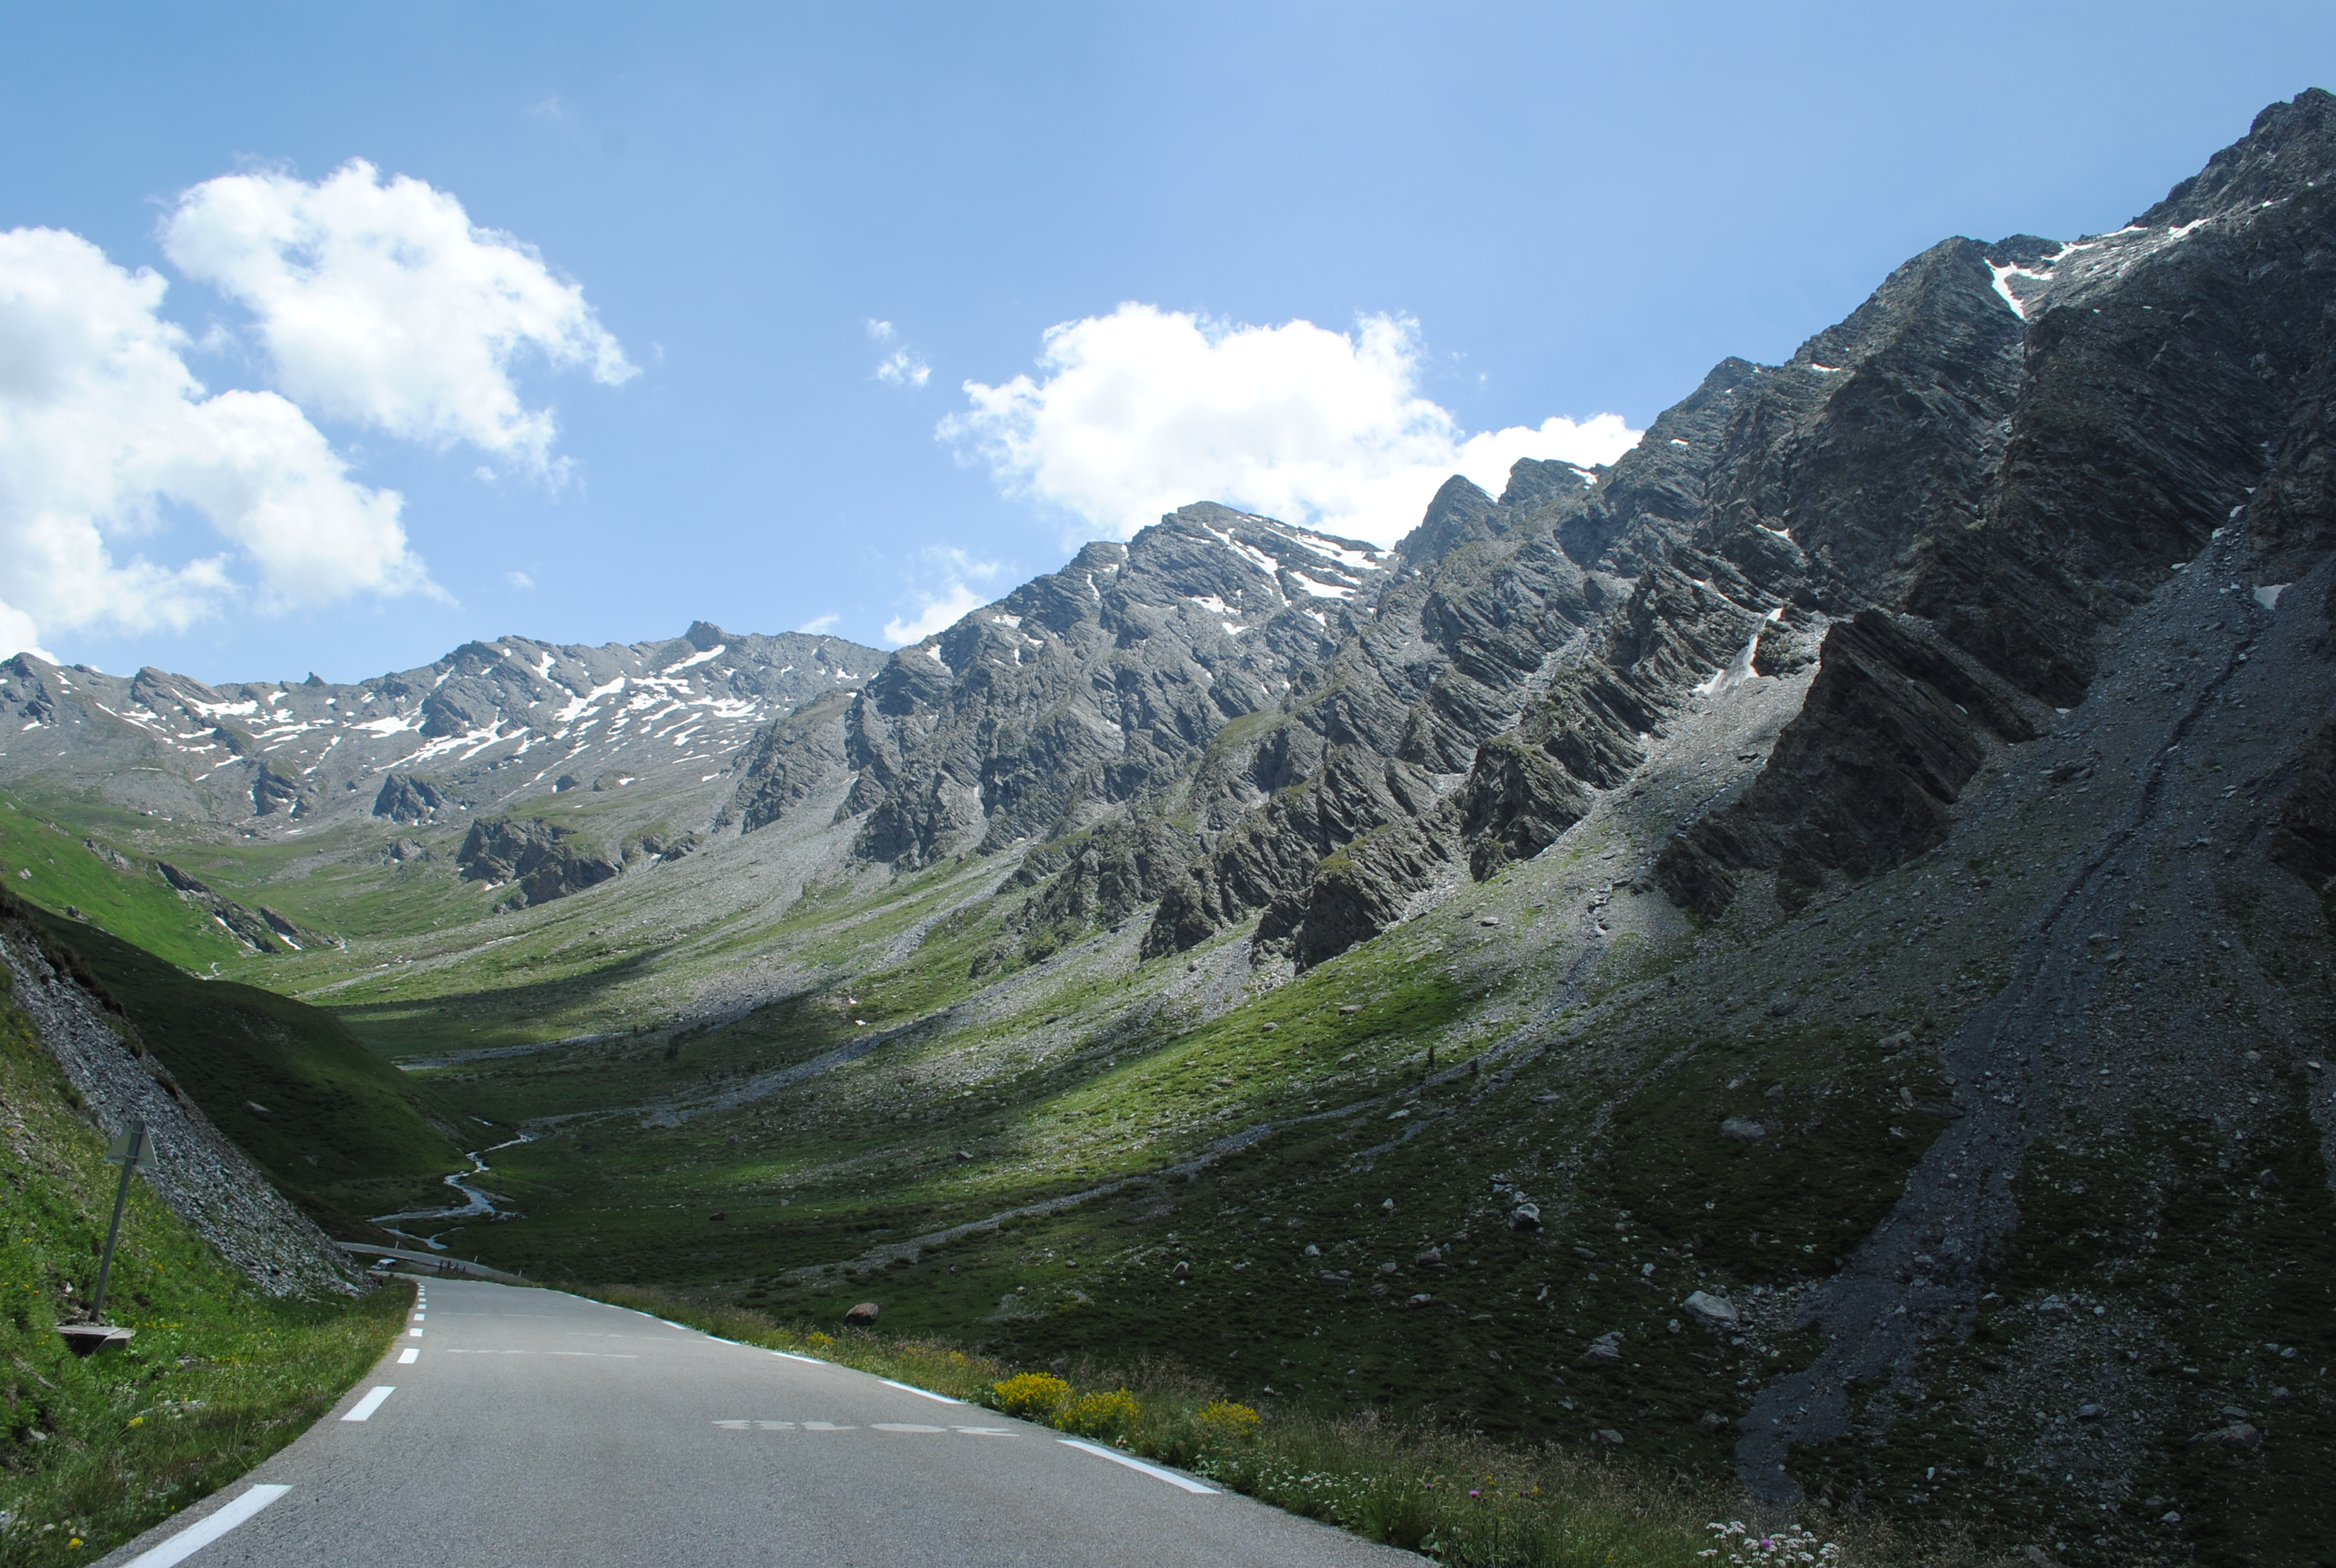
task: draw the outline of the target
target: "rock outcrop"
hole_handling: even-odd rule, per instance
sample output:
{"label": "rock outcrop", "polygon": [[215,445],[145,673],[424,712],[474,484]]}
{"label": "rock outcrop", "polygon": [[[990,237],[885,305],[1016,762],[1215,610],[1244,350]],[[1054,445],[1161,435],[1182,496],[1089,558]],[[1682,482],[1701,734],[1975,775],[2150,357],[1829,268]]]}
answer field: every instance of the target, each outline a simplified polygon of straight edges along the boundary
{"label": "rock outcrop", "polygon": [[453,803],[433,781],[404,774],[388,773],[372,804],[371,815],[416,826],[437,820],[438,814]]}
{"label": "rock outcrop", "polygon": [[0,894],[0,964],[7,972],[7,998],[31,1020],[42,1047],[55,1059],[97,1127],[110,1137],[139,1120],[153,1133],[157,1164],[144,1174],[158,1193],[228,1261],[270,1295],[358,1294],[369,1287],[345,1252],[270,1184],[266,1176],[216,1128],[141,1042],[134,1029],[70,969],[46,953],[12,901]]}
{"label": "rock outcrop", "polygon": [[752,833],[776,821],[843,776],[846,771],[845,719],[857,694],[840,691],[826,694],[761,730],[741,755],[737,769],[738,783],[714,822],[717,830],[735,825],[741,833]]}
{"label": "rock outcrop", "polygon": [[303,797],[299,780],[281,774],[269,764],[262,762],[258,766],[250,789],[253,815],[265,817],[281,810],[295,817],[301,814]]}
{"label": "rock outcrop", "polygon": [[[1389,571],[1372,548],[1214,505],[1187,507],[1124,544],[1091,544],[1062,570],[1037,579],[928,641],[897,651],[844,715],[842,745],[854,783],[843,812],[862,816],[858,847],[867,858],[916,866],[944,853],[1079,831],[1161,797],[1222,755],[1226,726],[1269,713],[1354,629],[1357,600],[1368,599]],[[1251,788],[1253,797],[1308,770],[1303,764]],[[1223,769],[1214,782],[1239,790]]]}
{"label": "rock outcrop", "polygon": [[462,879],[495,885],[515,884],[519,902],[529,907],[544,903],[620,876],[622,866],[589,847],[577,833],[540,819],[482,819],[473,823],[456,854]]}
{"label": "rock outcrop", "polygon": [[219,894],[197,879],[170,862],[158,861],[154,870],[184,901],[206,911],[219,925],[260,953],[283,951],[279,932],[270,919]]}

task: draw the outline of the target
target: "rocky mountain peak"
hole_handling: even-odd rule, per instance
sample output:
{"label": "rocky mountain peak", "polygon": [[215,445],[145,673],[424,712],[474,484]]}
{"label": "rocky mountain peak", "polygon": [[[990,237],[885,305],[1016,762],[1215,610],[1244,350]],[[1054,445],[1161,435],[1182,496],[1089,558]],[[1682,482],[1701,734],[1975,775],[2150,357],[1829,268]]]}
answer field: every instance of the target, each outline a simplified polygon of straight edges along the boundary
{"label": "rocky mountain peak", "polygon": [[2316,87],[2299,93],[2292,101],[2272,103],[2257,115],[2244,138],[2214,154],[2204,170],[2174,186],[2166,199],[2133,221],[2139,228],[2179,227],[2214,218],[2233,218],[2300,198],[2324,186],[2336,173],[2336,94]]}
{"label": "rocky mountain peak", "polygon": [[[1395,551],[1406,563],[1416,567],[1438,560],[1464,544],[1489,539],[1504,531],[1502,506],[1514,504],[1506,494],[1500,503],[1465,476],[1456,473],[1446,480],[1431,501],[1420,524],[1398,541]],[[1535,498],[1556,487],[1533,484],[1526,492]],[[1518,491],[1513,476],[1509,494]]]}
{"label": "rocky mountain peak", "polygon": [[468,642],[426,666],[360,682],[247,682],[219,687],[149,667],[126,680],[95,671],[68,672],[23,654],[0,667],[0,711],[15,716],[0,735],[0,782],[34,772],[50,784],[81,783],[116,804],[160,816],[233,823],[250,835],[311,831],[338,816],[411,823],[466,809],[492,813],[554,791],[558,778],[650,785],[645,794],[706,786],[726,774],[735,750],[771,720],[839,690],[853,690],[881,667],[881,654],[842,639],[794,634],[735,636],[700,620],[682,638],[636,645],[552,645],[517,636]]}

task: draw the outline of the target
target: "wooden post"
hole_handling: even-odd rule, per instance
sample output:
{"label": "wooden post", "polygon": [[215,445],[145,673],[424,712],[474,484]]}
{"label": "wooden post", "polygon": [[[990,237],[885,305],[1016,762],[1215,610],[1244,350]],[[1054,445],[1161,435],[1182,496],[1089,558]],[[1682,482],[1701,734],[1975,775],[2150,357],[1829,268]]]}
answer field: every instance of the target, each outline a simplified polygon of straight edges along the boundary
{"label": "wooden post", "polygon": [[92,1323],[102,1321],[104,1299],[132,1170],[153,1165],[151,1136],[142,1122],[132,1122],[126,1133],[114,1141],[106,1156],[107,1162],[120,1164],[122,1168],[116,1203],[103,1251],[94,1298],[88,1311]]}

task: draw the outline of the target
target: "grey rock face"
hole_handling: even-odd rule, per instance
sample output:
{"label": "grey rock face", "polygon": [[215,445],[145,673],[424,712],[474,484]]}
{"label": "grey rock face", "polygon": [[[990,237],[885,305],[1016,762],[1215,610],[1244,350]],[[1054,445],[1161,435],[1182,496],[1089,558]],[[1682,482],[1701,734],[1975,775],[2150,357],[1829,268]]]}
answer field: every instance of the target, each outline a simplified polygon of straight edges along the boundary
{"label": "grey rock face", "polygon": [[2336,723],[2321,726],[2295,760],[2296,780],[2281,803],[2277,823],[2267,857],[2321,889],[2336,876]]}
{"label": "grey rock face", "polygon": [[266,1177],[208,1119],[170,1076],[92,993],[48,961],[26,926],[0,919],[0,962],[9,970],[11,998],[31,1019],[42,1047],[54,1057],[101,1130],[112,1137],[139,1120],[153,1132],[157,1165],[145,1176],[161,1196],[229,1261],[270,1295],[360,1294],[369,1287],[345,1253],[271,1185]]}
{"label": "grey rock face", "polygon": [[295,816],[299,816],[302,796],[298,781],[280,774],[269,765],[264,762],[259,765],[250,790],[254,816],[267,816],[281,809]]}
{"label": "grey rock face", "polygon": [[[1037,961],[1091,930],[1116,928],[1164,894],[1193,852],[1192,836],[1156,818],[1112,823],[1034,852],[1006,884],[1007,891],[1038,889],[1008,918],[1007,938],[1024,961]],[[979,964],[984,972],[1012,950],[1002,946],[996,957]]]}
{"label": "grey rock face", "polygon": [[492,819],[473,822],[456,857],[463,880],[517,884],[522,902],[532,907],[618,877],[622,872],[619,864],[589,848],[571,831],[540,820]]}
{"label": "grey rock face", "polygon": [[1794,905],[1830,872],[1862,878],[1903,862],[1943,840],[1952,806],[1987,754],[1987,740],[2025,741],[2040,733],[2035,705],[1966,657],[1928,637],[1919,624],[1868,609],[1830,628],[1801,716],[1783,733],[1762,774],[1740,801],[1702,820],[1663,852],[1656,871],[1662,888],[1676,902],[1716,919],[1734,898],[1743,871],[1776,870],[1780,900]]}
{"label": "grey rock face", "polygon": [[817,793],[845,770],[844,719],[856,694],[840,691],[825,694],[758,733],[743,756],[738,771],[740,782],[715,818],[716,828],[735,825],[748,833],[771,823]]}
{"label": "grey rock face", "polygon": [[[1197,769],[1228,723],[1273,709],[1296,679],[1318,665],[1353,627],[1353,605],[1387,574],[1381,555],[1368,547],[1208,504],[1185,508],[1127,543],[1089,545],[1065,570],[1037,579],[923,643],[897,651],[842,716],[841,733],[810,722],[763,737],[743,774],[732,812],[743,824],[763,825],[800,803],[840,763],[855,779],[844,813],[861,816],[860,852],[910,866],[951,852],[1083,830]],[[1299,766],[1262,788],[1274,788],[1306,770]]]}
{"label": "grey rock face", "polygon": [[439,813],[453,803],[433,782],[394,772],[386,775],[371,808],[372,815],[410,824],[417,824],[435,820]]}
{"label": "grey rock face", "polygon": [[112,802],[180,820],[238,823],[262,838],[365,812],[414,827],[466,809],[500,810],[533,794],[551,794],[557,779],[594,779],[663,794],[701,790],[764,726],[810,701],[856,687],[882,666],[882,654],[842,639],[800,635],[735,635],[699,621],[682,638],[592,648],[513,638],[468,644],[430,666],[354,684],[259,682],[220,688],[149,667],[126,679],[89,669],[57,667],[25,653],[1,663],[0,784],[25,774],[90,788]]}

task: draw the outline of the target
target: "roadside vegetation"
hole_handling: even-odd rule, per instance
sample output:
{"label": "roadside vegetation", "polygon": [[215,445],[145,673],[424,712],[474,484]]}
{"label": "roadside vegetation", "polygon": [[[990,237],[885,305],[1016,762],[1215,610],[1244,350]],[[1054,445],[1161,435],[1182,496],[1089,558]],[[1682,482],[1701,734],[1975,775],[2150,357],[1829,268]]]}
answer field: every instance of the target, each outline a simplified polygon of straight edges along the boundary
{"label": "roadside vegetation", "polygon": [[1714,1561],[1838,1563],[1846,1568],[1885,1563],[1944,1568],[1986,1561],[1959,1538],[1915,1546],[1864,1520],[1818,1516],[1805,1532],[1785,1518],[1760,1523],[1741,1496],[1678,1473],[1660,1478],[1622,1459],[1552,1444],[1526,1450],[1464,1428],[1264,1411],[1227,1399],[1219,1387],[1163,1359],[1110,1367],[1090,1359],[1057,1361],[1054,1370],[1030,1371],[939,1341],[793,1328],[759,1310],[693,1302],[637,1286],[573,1287],[585,1294],[738,1342],[817,1358],[968,1401],[1169,1466],[1362,1537],[1466,1568],[1573,1568],[1577,1564],[1687,1565]]}
{"label": "roadside vegetation", "polygon": [[120,1171],[103,1161],[105,1140],[79,1113],[72,1088],[7,997],[8,971],[0,967],[0,1565],[87,1563],[233,1480],[300,1434],[383,1354],[400,1326],[413,1290],[398,1281],[355,1302],[269,1300],[134,1178],[108,1289],[106,1320],[138,1331],[128,1346],[78,1359],[54,1330],[92,1297]]}

